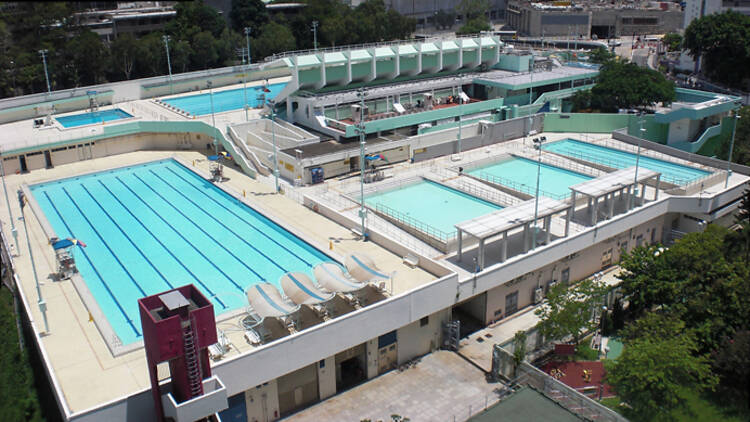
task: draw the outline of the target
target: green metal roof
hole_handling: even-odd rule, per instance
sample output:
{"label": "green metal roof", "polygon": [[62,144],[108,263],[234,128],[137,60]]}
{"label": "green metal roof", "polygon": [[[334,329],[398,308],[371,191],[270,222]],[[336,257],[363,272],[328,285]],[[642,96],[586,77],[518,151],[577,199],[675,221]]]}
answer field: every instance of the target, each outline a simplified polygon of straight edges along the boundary
{"label": "green metal roof", "polygon": [[391,48],[387,47],[379,47],[375,49],[375,54],[376,58],[380,58],[395,57],[395,54]]}
{"label": "green metal roof", "polygon": [[418,53],[414,46],[410,44],[405,44],[407,45],[399,45],[398,48],[399,55],[415,55]]}
{"label": "green metal roof", "polygon": [[343,53],[339,52],[334,52],[332,53],[325,53],[324,56],[324,60],[326,64],[346,63],[347,60]]}
{"label": "green metal roof", "polygon": [[291,67],[295,66],[293,64],[293,63],[290,58],[283,58],[282,60],[286,66]]}
{"label": "green metal roof", "polygon": [[313,54],[312,55],[298,56],[297,57],[297,64],[299,67],[308,66],[315,66],[320,64],[321,63],[317,56]]}
{"label": "green metal roof", "polygon": [[439,49],[432,43],[422,43],[420,46],[420,51],[423,53],[435,53],[439,51]]}
{"label": "green metal roof", "polygon": [[455,42],[451,41],[443,41],[442,44],[442,50],[445,51],[449,51],[458,50],[458,47]]}
{"label": "green metal roof", "polygon": [[489,37],[482,37],[480,40],[480,44],[482,47],[489,46],[494,46],[498,44],[491,38]]}
{"label": "green metal roof", "polygon": [[578,422],[585,420],[530,387],[525,387],[515,392],[502,401],[492,406],[483,412],[469,419],[469,422],[493,422],[497,421],[512,422],[542,421],[555,422]]}
{"label": "green metal roof", "polygon": [[352,50],[349,54],[352,61],[370,60],[372,57],[370,53],[368,51],[364,50]]}
{"label": "green metal roof", "polygon": [[464,49],[470,49],[478,47],[478,45],[471,39],[464,39],[460,41],[463,48]]}

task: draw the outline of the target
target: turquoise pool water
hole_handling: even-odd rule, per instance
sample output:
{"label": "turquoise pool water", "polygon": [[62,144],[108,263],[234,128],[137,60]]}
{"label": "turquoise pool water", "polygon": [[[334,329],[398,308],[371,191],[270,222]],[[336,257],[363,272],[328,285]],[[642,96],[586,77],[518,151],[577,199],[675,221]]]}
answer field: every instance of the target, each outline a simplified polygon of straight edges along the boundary
{"label": "turquoise pool water", "polygon": [[[635,166],[637,158],[636,154],[607,147],[583,142],[572,139],[565,139],[542,146],[545,150],[562,154],[619,169]],[[699,169],[679,164],[644,156],[642,155],[639,161],[639,166],[662,173],[661,180],[678,185],[682,185],[710,174],[709,172]]]}
{"label": "turquoise pool water", "polygon": [[86,243],[86,248],[75,247],[74,256],[83,279],[123,344],[128,344],[140,339],[142,334],[136,299],[190,283],[196,285],[213,303],[217,314],[247,306],[244,288],[263,280],[276,284],[280,276],[289,271],[311,272],[311,266],[329,259],[321,252],[213,185],[174,160],[165,160],[31,186],[34,196],[59,238],[74,237]]}
{"label": "turquoise pool water", "polygon": [[422,224],[439,231],[438,233],[431,233],[445,240],[448,236],[455,236],[455,224],[502,209],[502,207],[440,184],[425,180],[425,181],[384,192],[373,194],[365,197],[365,203],[373,208],[386,207],[394,211],[409,224],[419,228]]}
{"label": "turquoise pool water", "polygon": [[121,109],[110,109],[101,111],[58,117],[54,117],[64,128],[68,128],[117,120],[134,117]]}
{"label": "turquoise pool water", "polygon": [[[190,113],[194,115],[205,115],[211,113],[211,104],[210,93],[205,93],[174,98],[163,100],[163,102]],[[242,108],[244,99],[243,88],[230,90],[213,92],[213,105],[214,113],[218,113]],[[246,91],[247,102],[250,107],[258,107],[262,101],[258,97],[263,93],[261,85],[253,87],[248,87]],[[273,99],[286,85],[286,83],[268,84],[269,92],[265,93],[266,99]]]}
{"label": "turquoise pool water", "polygon": [[[537,162],[519,157],[513,158],[487,166],[471,170],[468,174],[478,177],[485,177],[489,180],[497,182],[514,189],[532,195],[536,194]],[[540,195],[556,199],[563,199],[570,195],[569,186],[584,182],[592,179],[592,177],[550,165],[542,164],[540,174]]]}

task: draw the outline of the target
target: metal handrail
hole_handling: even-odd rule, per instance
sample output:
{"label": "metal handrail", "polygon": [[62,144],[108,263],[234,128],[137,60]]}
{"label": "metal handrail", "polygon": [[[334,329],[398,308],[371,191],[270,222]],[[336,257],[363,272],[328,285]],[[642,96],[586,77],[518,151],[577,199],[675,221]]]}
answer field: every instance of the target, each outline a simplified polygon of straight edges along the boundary
{"label": "metal handrail", "polygon": [[376,204],[375,208],[376,212],[380,213],[401,223],[417,230],[432,237],[446,242],[451,239],[455,238],[455,233],[448,233],[427,224],[410,216],[408,216],[385,205],[381,204]]}
{"label": "metal handrail", "polygon": [[[532,197],[536,195],[536,186],[531,186],[487,173],[483,171],[477,176],[481,179],[494,184],[506,186],[520,192],[531,195]],[[557,194],[546,191],[540,188],[539,190],[539,194],[553,199],[564,200],[571,194]]]}

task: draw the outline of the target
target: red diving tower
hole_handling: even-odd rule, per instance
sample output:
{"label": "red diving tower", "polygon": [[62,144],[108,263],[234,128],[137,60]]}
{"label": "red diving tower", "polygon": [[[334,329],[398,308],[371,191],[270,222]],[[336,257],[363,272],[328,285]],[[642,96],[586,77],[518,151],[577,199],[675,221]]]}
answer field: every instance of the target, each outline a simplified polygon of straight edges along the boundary
{"label": "red diving tower", "polygon": [[[212,420],[214,414],[228,407],[226,389],[219,379],[211,374],[208,351],[208,347],[217,342],[217,333],[213,305],[194,285],[190,284],[169,291],[138,299],[144,342],[157,419],[161,422],[172,420],[176,422],[192,422],[200,420]],[[168,361],[171,379],[170,383],[160,385],[156,365]]]}

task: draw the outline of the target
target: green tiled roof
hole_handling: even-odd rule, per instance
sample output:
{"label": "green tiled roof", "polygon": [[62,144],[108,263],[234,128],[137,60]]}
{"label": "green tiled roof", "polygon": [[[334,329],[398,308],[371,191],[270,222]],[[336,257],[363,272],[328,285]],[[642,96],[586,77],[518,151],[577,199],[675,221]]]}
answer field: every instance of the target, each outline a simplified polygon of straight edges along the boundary
{"label": "green tiled roof", "polygon": [[350,52],[350,59],[353,60],[370,60],[372,57],[370,53],[368,51],[364,50],[353,50],[351,51]]}
{"label": "green tiled roof", "polygon": [[482,47],[489,46],[494,46],[497,44],[492,38],[488,37],[482,37],[480,40],[480,44]]}
{"label": "green tiled roof", "polygon": [[439,49],[432,43],[424,43],[420,45],[420,49],[422,53],[435,53],[439,51]]}
{"label": "green tiled roof", "polygon": [[347,60],[343,53],[339,52],[335,52],[331,53],[325,53],[324,56],[324,60],[326,64],[328,64],[345,63]]}
{"label": "green tiled roof", "polygon": [[395,54],[391,48],[385,47],[379,47],[375,49],[375,52],[376,58],[380,58],[393,57],[395,56]]}
{"label": "green tiled roof", "polygon": [[398,48],[399,55],[413,55],[418,53],[414,46],[409,44],[405,44],[407,45],[399,45]]}
{"label": "green tiled roof", "polygon": [[478,47],[478,46],[473,40],[469,39],[464,39],[460,41],[464,49],[469,49]]}
{"label": "green tiled roof", "polygon": [[301,67],[304,66],[315,66],[320,64],[321,63],[317,56],[313,54],[314,55],[297,56],[297,65]]}
{"label": "green tiled roof", "polygon": [[442,50],[445,51],[449,51],[458,50],[458,47],[455,42],[451,41],[443,41],[442,44]]}

